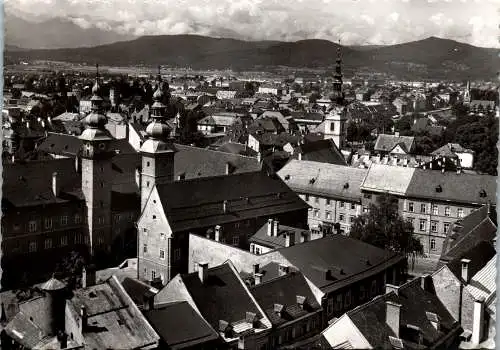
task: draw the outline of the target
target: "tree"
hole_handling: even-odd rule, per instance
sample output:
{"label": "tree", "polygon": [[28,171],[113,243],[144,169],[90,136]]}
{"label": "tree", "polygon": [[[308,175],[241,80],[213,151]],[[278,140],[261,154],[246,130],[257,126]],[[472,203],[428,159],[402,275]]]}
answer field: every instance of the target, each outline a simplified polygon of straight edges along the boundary
{"label": "tree", "polygon": [[81,279],[82,270],[86,263],[86,260],[84,255],[77,251],[72,251],[69,255],[64,258],[61,262],[57,264],[55,271],[57,275],[58,274],[67,279],[68,288],[73,289],[80,285]]}
{"label": "tree", "polygon": [[383,249],[393,251],[404,255],[407,259],[407,266],[411,260],[412,268],[416,257],[423,256],[423,247],[420,241],[414,237],[414,228],[410,221],[406,220],[399,215],[398,210],[398,199],[385,193],[377,198],[377,204],[371,204],[368,212],[361,215],[355,218],[350,232],[350,236]]}

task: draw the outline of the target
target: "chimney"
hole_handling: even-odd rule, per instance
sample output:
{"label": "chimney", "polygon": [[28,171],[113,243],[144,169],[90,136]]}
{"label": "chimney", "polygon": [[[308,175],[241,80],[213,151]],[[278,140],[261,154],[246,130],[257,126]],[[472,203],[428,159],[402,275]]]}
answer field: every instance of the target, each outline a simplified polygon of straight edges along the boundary
{"label": "chimney", "polygon": [[299,295],[296,296],[297,304],[300,308],[301,309],[303,310],[306,302],[306,297]]}
{"label": "chimney", "polygon": [[255,285],[258,285],[262,283],[263,274],[261,273],[255,273],[254,276]]}
{"label": "chimney", "polygon": [[399,135],[399,131],[396,131],[394,134],[395,137],[399,137],[400,133]]}
{"label": "chimney", "polygon": [[223,202],[223,213],[227,213],[228,209],[228,202],[229,201],[225,200]]}
{"label": "chimney", "polygon": [[387,283],[386,286],[385,293],[387,294],[391,292],[395,292],[396,295],[398,295],[398,288],[399,290],[398,286],[397,286],[390,284]]}
{"label": "chimney", "polygon": [[274,220],[273,225],[274,226],[273,229],[273,236],[276,237],[278,236],[279,230],[279,220]]}
{"label": "chimney", "polygon": [[472,334],[471,340],[472,344],[477,345],[482,341],[483,335],[484,311],[484,301],[485,301],[484,297],[480,297],[479,299],[474,301],[473,317]]}
{"label": "chimney", "polygon": [[294,232],[287,232],[285,235],[285,247],[289,247],[294,245],[295,243],[295,236]]}
{"label": "chimney", "polygon": [[208,263],[199,263],[198,272],[199,278],[203,285],[206,281],[208,273]]}
{"label": "chimney", "polygon": [[457,174],[461,174],[462,170],[459,166],[457,169]]}
{"label": "chimney", "polygon": [[221,227],[220,225],[216,225],[215,228],[215,238],[214,236],[215,241],[219,242],[220,241]]}
{"label": "chimney", "polygon": [[85,288],[90,287],[96,284],[96,272],[94,266],[87,266],[82,269],[82,278],[81,282],[82,284],[82,288]]}
{"label": "chimney", "polygon": [[283,308],[284,310],[284,306],[281,304],[279,304],[275,303],[274,306],[274,312],[277,313],[278,317],[280,317],[281,319]]}
{"label": "chimney", "polygon": [[62,349],[66,349],[68,347],[67,342],[67,334],[63,332],[59,335],[58,339],[60,343],[60,348]]}
{"label": "chimney", "polygon": [[289,267],[285,265],[281,264],[279,264],[279,276],[283,276],[287,274],[288,274],[289,270]]}
{"label": "chimney", "polygon": [[299,150],[298,155],[298,160],[301,161],[302,159],[302,154]]}
{"label": "chimney", "polygon": [[463,258],[465,259],[461,259],[461,276],[463,280],[467,283],[469,282],[469,265],[471,260],[467,259]]}
{"label": "chimney", "polygon": [[396,338],[399,338],[400,322],[400,315],[401,305],[393,302],[391,301],[386,301],[386,323],[391,329],[394,333]]}
{"label": "chimney", "polygon": [[273,221],[272,219],[268,219],[267,228],[267,236],[273,236]]}
{"label": "chimney", "polygon": [[59,195],[60,190],[58,178],[58,173],[56,172],[55,171],[52,175],[52,190],[55,197],[58,197]]}
{"label": "chimney", "polygon": [[88,324],[88,318],[87,311],[85,306],[81,306],[80,313],[80,325],[81,331],[82,333],[86,332],[86,331]]}
{"label": "chimney", "polygon": [[430,279],[430,275],[426,274],[422,276],[421,277],[421,286],[422,290],[427,291],[429,288]]}
{"label": "chimney", "polygon": [[225,174],[228,175],[230,174],[230,170],[231,166],[228,161],[227,163],[226,161],[225,168]]}

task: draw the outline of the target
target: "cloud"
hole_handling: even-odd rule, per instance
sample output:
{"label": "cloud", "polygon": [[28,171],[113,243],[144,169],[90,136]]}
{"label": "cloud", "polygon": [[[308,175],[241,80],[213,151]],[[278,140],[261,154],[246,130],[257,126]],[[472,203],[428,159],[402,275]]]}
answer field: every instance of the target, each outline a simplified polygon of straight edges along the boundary
{"label": "cloud", "polygon": [[310,2],[295,0],[280,1],[276,0],[69,0],[5,0],[5,8],[7,12],[27,18],[40,20],[55,17],[71,18],[78,25],[84,28],[92,26],[125,34],[144,35],[173,34],[198,34],[260,40],[264,39],[287,40],[298,40],[308,38],[321,38],[335,41],[340,37],[345,44],[382,44],[418,40],[432,35],[458,39],[476,45],[500,46],[497,41],[498,29],[486,22],[499,23],[496,15],[497,5],[494,0],[482,0],[480,6],[471,0],[464,2],[455,1],[449,2],[435,0],[427,2],[412,0],[385,0],[382,5],[380,1],[328,0]]}

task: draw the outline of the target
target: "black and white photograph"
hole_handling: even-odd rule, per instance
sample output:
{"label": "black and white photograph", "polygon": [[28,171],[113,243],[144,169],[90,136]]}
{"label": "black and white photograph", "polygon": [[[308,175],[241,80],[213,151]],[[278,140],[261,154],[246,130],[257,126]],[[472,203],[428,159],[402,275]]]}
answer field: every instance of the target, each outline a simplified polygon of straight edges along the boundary
{"label": "black and white photograph", "polygon": [[500,60],[500,0],[2,0],[2,78],[0,288],[0,350],[166,350],[487,349],[496,349],[497,208]]}

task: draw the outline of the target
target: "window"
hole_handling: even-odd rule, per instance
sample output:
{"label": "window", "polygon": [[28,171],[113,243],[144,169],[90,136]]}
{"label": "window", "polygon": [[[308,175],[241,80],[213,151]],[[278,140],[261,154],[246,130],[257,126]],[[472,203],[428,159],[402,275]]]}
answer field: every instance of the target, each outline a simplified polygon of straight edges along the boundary
{"label": "window", "polygon": [[160,238],[161,240],[165,240],[166,238],[166,237],[165,233],[160,233]]}
{"label": "window", "polygon": [[426,213],[426,204],[422,204],[421,203],[420,208],[421,213]]}
{"label": "window", "polygon": [[44,244],[44,248],[47,249],[51,249],[52,247],[52,239],[48,238],[46,240],[45,238]]}
{"label": "window", "polygon": [[62,247],[63,246],[66,246],[68,243],[68,237],[66,236],[62,236],[61,239],[60,243]]}
{"label": "window", "polygon": [[330,130],[331,132],[335,131],[335,124],[336,123],[332,122],[330,124]]}
{"label": "window", "polygon": [[62,216],[61,219],[61,225],[67,225],[68,223],[68,216]]}
{"label": "window", "polygon": [[350,216],[349,218],[349,222],[352,224],[354,221],[355,217],[354,216]]}
{"label": "window", "polygon": [[261,253],[261,249],[259,247],[255,247],[255,253],[256,255],[260,255]]}
{"label": "window", "polygon": [[233,236],[232,242],[234,243],[232,244],[236,246],[239,245],[239,237],[237,236]]}
{"label": "window", "polygon": [[99,245],[103,245],[104,243],[104,238],[101,236],[99,236],[97,240],[97,244]]}
{"label": "window", "polygon": [[362,285],[361,284],[359,291],[359,297],[361,301],[365,299],[366,294],[365,287]]}
{"label": "window", "polygon": [[413,202],[409,202],[408,205],[408,211],[410,212],[414,212],[414,204]]}
{"label": "window", "polygon": [[81,223],[81,216],[78,214],[76,214],[74,218],[75,223],[77,224]]}
{"label": "window", "polygon": [[13,228],[16,232],[17,231],[20,229],[20,225],[18,223],[14,223],[16,224],[13,224]]}
{"label": "window", "polygon": [[44,222],[45,223],[44,227],[45,225],[45,229],[51,229],[52,227],[52,218],[46,218]]}
{"label": "window", "polygon": [[143,244],[143,253],[147,253],[148,249],[147,244]]}
{"label": "window", "polygon": [[32,220],[33,221],[29,221],[28,226],[28,228],[29,232],[35,232],[37,229],[37,225],[36,221]]}
{"label": "window", "polygon": [[351,210],[355,210],[356,208],[356,204],[355,203],[351,203]]}
{"label": "window", "polygon": [[319,197],[315,197],[315,203],[318,204],[319,204]]}
{"label": "window", "polygon": [[176,261],[180,260],[181,256],[181,250],[178,248],[174,250],[174,260]]}
{"label": "window", "polygon": [[335,309],[336,312],[338,312],[342,310],[343,297],[342,294],[340,294],[336,296]]}
{"label": "window", "polygon": [[439,214],[438,207],[438,206],[434,204],[433,206],[432,204],[432,211],[433,215],[437,215]]}
{"label": "window", "polygon": [[156,277],[156,272],[157,271],[153,270],[151,272],[151,280],[154,280]]}
{"label": "window", "polygon": [[326,199],[326,205],[329,206],[331,205],[331,199]]}
{"label": "window", "polygon": [[426,220],[424,219],[420,219],[419,222],[419,230],[421,231],[425,231],[426,229]]}
{"label": "window", "polygon": [[143,228],[143,232],[146,236],[148,232],[148,229],[147,228]]}
{"label": "window", "polygon": [[447,233],[448,232],[450,227],[450,223],[444,223],[443,227],[444,233]]}
{"label": "window", "polygon": [[433,251],[437,250],[436,249],[436,243],[435,239],[431,239],[430,242],[430,249]]}
{"label": "window", "polygon": [[350,290],[346,292],[344,300],[344,305],[347,309],[351,304],[351,292]]}
{"label": "window", "polygon": [[329,298],[328,300],[327,309],[327,313],[328,315],[332,314],[333,310],[333,298]]}
{"label": "window", "polygon": [[438,222],[436,221],[431,221],[431,231],[433,232],[437,232],[438,230]]}
{"label": "window", "polygon": [[344,221],[344,214],[339,214],[339,221],[342,222]]}
{"label": "window", "polygon": [[458,208],[457,210],[457,214],[458,218],[463,218],[464,216],[464,212],[463,208]]}
{"label": "window", "polygon": [[363,206],[362,212],[365,213],[367,213],[369,210],[369,208],[365,206]]}
{"label": "window", "polygon": [[373,297],[377,292],[377,284],[376,280],[373,280],[371,284],[371,288],[370,292]]}
{"label": "window", "polygon": [[305,196],[305,201],[308,202],[309,200],[309,196],[307,193]]}
{"label": "window", "polygon": [[448,217],[452,214],[451,213],[450,207],[445,207],[445,216]]}
{"label": "window", "polygon": [[29,243],[29,252],[36,252],[37,250],[37,242],[33,241]]}
{"label": "window", "polygon": [[344,208],[344,203],[345,202],[341,201],[339,203],[340,208]]}
{"label": "window", "polygon": [[240,222],[236,222],[238,223],[235,223],[234,227],[237,229],[240,228]]}
{"label": "window", "polygon": [[149,167],[150,166],[150,162],[148,161],[147,160],[146,166]]}
{"label": "window", "polygon": [[326,213],[325,211],[325,217],[327,220],[331,220],[331,212],[327,211]]}
{"label": "window", "polygon": [[163,260],[165,259],[165,250],[161,249],[160,248],[159,255],[160,259]]}
{"label": "window", "polygon": [[314,211],[314,217],[318,218],[319,216],[319,211],[320,210],[316,209]]}

